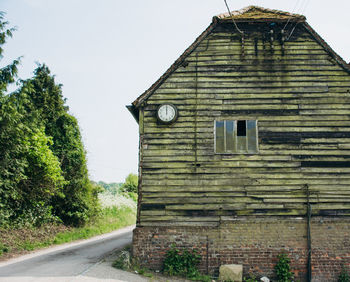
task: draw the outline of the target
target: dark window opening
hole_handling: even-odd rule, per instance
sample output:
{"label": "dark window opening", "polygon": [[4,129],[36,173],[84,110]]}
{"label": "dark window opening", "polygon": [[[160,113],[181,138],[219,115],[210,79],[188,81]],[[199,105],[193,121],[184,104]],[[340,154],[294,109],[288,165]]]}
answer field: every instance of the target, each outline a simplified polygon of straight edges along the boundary
{"label": "dark window opening", "polygon": [[240,120],[238,121],[237,122],[237,136],[246,136],[246,120]]}

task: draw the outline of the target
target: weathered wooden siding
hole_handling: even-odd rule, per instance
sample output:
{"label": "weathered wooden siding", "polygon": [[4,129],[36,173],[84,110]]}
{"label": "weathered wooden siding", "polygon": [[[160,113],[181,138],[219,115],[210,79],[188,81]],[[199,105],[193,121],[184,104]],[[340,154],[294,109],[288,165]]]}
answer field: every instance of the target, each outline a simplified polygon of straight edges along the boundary
{"label": "weathered wooden siding", "polygon": [[[309,188],[313,214],[328,215],[350,215],[350,76],[312,36],[302,25],[298,26],[291,39],[283,45],[275,39],[273,50],[269,41],[263,42],[264,32],[251,32],[245,39],[243,57],[241,40],[232,34],[232,26],[221,24],[188,56],[185,62],[160,86],[141,109],[140,119],[141,149],[140,166],[142,170],[141,188],[140,225],[216,225],[227,217],[238,215],[306,215],[307,190]],[[214,119],[258,119],[259,153],[252,155],[219,155],[214,153]],[[174,103],[179,109],[179,119],[171,126],[157,125],[155,110],[160,103]],[[254,25],[249,25],[249,30],[254,30]]]}

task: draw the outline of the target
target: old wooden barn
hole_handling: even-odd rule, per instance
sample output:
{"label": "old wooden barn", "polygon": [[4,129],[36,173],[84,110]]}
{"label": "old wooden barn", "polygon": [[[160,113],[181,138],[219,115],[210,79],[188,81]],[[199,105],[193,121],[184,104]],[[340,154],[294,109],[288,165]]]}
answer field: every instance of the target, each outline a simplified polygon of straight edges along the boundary
{"label": "old wooden barn", "polygon": [[302,15],[251,6],[232,13],[236,27],[229,13],[215,16],[211,24],[163,75],[128,107],[139,123],[140,144],[139,161],[139,197],[137,223],[133,238],[133,254],[149,267],[160,270],[165,253],[173,243],[180,248],[198,248],[202,257],[201,268],[203,272],[217,273],[220,264],[243,264],[245,274],[267,275],[273,278],[277,255],[285,251],[291,259],[291,265],[297,279],[305,282],[311,274],[314,281],[335,281],[342,264],[349,265],[350,259],[350,68],[307,23]]}

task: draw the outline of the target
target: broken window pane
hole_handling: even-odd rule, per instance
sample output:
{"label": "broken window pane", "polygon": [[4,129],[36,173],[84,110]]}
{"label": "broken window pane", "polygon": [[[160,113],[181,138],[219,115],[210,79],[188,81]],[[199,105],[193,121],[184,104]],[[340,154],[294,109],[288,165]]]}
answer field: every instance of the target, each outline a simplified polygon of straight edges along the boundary
{"label": "broken window pane", "polygon": [[244,120],[241,120],[237,121],[237,136],[246,136],[246,121]]}

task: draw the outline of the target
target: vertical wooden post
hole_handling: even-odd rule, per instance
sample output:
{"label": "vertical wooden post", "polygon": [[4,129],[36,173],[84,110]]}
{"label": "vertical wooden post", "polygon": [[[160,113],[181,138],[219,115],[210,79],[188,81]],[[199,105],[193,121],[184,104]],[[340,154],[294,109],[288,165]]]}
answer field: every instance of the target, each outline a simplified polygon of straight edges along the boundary
{"label": "vertical wooden post", "polygon": [[308,185],[306,183],[307,201],[307,245],[308,251],[307,270],[307,281],[310,282],[312,281],[312,271],[311,252],[311,216],[312,208],[310,204],[310,200],[309,198],[310,194]]}
{"label": "vertical wooden post", "polygon": [[139,157],[138,178],[138,194],[137,213],[137,217],[136,221],[137,225],[140,224],[141,200],[142,202],[142,169],[143,165],[144,135],[144,110],[143,105],[139,110]]}

